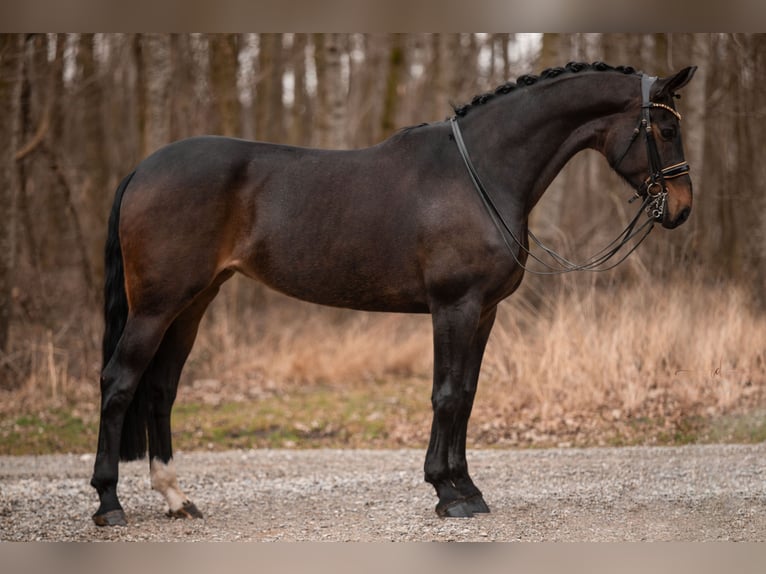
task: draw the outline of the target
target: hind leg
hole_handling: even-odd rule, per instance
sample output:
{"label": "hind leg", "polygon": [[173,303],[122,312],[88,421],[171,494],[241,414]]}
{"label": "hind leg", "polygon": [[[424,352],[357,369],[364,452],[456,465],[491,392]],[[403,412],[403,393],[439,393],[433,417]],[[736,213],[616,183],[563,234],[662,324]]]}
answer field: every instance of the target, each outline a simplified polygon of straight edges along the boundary
{"label": "hind leg", "polygon": [[150,385],[150,396],[148,429],[151,487],[163,495],[168,504],[168,515],[177,518],[202,518],[202,514],[183,492],[178,483],[173,457],[171,430],[171,411],[176,395],[181,372],[194,343],[201,319],[209,304],[218,292],[219,283],[200,294],[190,306],[176,318],[167,331],[160,347],[145,375],[146,382]]}
{"label": "hind leg", "polygon": [[126,411],[135,393],[144,371],[154,355],[163,337],[169,321],[165,316],[140,316],[130,315],[127,320],[124,331],[112,357],[102,372],[101,381],[101,413],[98,448],[91,485],[97,490],[100,501],[99,508],[93,516],[94,521],[98,526],[113,525],[126,525],[126,519],[117,495],[118,470],[122,427]]}

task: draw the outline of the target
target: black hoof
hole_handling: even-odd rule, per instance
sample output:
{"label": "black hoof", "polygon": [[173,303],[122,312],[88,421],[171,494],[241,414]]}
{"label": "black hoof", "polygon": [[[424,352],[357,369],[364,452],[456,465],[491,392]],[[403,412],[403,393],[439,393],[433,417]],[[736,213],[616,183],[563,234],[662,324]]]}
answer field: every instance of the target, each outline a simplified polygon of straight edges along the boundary
{"label": "black hoof", "polygon": [[100,514],[94,514],[92,518],[94,522],[97,526],[127,526],[127,520],[124,511],[121,509],[116,509]]}
{"label": "black hoof", "polygon": [[480,513],[490,513],[490,510],[483,498],[480,494],[478,494],[467,498],[464,502],[466,506],[471,512],[475,514]]}
{"label": "black hoof", "polygon": [[170,510],[167,512],[167,516],[172,518],[195,519],[199,519],[204,518],[202,514],[196,506],[189,500],[185,501],[180,509],[174,511]]}
{"label": "black hoof", "polygon": [[469,507],[465,499],[459,499],[445,504],[439,503],[436,508],[436,512],[439,517],[446,518],[446,517],[453,518],[469,518],[473,517],[473,513]]}

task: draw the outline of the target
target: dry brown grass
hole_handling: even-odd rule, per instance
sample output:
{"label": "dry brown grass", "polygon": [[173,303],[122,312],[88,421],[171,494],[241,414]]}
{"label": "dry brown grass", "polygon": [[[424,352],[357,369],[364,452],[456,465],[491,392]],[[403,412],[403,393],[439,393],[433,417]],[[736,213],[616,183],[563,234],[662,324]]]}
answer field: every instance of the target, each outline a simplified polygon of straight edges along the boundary
{"label": "dry brown grass", "polygon": [[745,292],[737,289],[720,290],[716,288],[689,289],[686,285],[656,287],[642,285],[632,288],[609,291],[593,289],[559,296],[549,304],[551,309],[534,316],[532,311],[507,306],[493,335],[486,362],[487,380],[501,379],[514,381],[514,390],[527,401],[543,406],[561,404],[567,411],[615,402],[628,412],[641,406],[659,386],[665,386],[685,404],[707,401],[724,408],[732,405],[754,380],[763,377],[766,357],[766,324],[763,317],[751,314]]}
{"label": "dry brown grass", "polygon": [[212,309],[201,325],[200,334],[189,362],[189,369],[195,373],[195,378],[208,378],[224,380],[234,386],[265,381],[278,385],[325,383],[338,384],[408,376],[426,373],[431,369],[431,349],[430,318],[426,316],[375,314],[325,308],[292,301],[280,296],[269,294],[260,311],[252,308],[242,317],[235,317],[224,298],[217,307]]}
{"label": "dry brown grass", "polygon": [[510,420],[515,416],[560,439],[589,436],[608,423],[612,428],[606,439],[632,440],[631,434],[641,432],[636,422],[658,425],[670,431],[691,417],[713,417],[742,410],[762,408],[766,376],[766,322],[763,315],[754,314],[746,290],[735,288],[703,287],[682,282],[656,286],[646,282],[633,287],[576,289],[558,295],[540,312],[512,302],[505,307],[491,339],[484,365],[484,390],[492,403],[501,405],[499,412],[486,413],[491,419]]}
{"label": "dry brown grass", "polygon": [[5,355],[0,354],[0,414],[64,407],[72,405],[84,405],[84,410],[90,410],[89,403],[97,390],[100,353],[100,322],[90,315],[85,322],[79,317],[62,323],[55,328],[44,325],[33,324],[13,325],[10,351]]}
{"label": "dry brown grass", "polygon": [[[695,440],[689,420],[712,419],[736,413],[763,413],[766,384],[766,317],[755,313],[745,290],[735,287],[677,281],[659,285],[647,282],[613,288],[565,280],[554,297],[535,296],[528,288],[503,303],[487,349],[472,424],[473,444],[591,444]],[[184,375],[179,401],[187,404],[241,402],[322,387],[343,396],[344,389],[360,400],[360,389],[376,384],[375,401],[388,392],[394,401],[402,386],[417,386],[423,401],[400,411],[408,418],[391,422],[399,444],[420,443],[427,438],[428,400],[432,364],[430,317],[363,313],[314,307],[267,293],[259,305],[242,312],[233,304],[234,297],[225,292],[205,319]],[[14,372],[26,370],[17,389],[3,392],[3,413],[67,406],[93,417],[97,407],[98,342],[93,335],[80,338],[74,347],[64,335],[41,329],[17,346]]]}

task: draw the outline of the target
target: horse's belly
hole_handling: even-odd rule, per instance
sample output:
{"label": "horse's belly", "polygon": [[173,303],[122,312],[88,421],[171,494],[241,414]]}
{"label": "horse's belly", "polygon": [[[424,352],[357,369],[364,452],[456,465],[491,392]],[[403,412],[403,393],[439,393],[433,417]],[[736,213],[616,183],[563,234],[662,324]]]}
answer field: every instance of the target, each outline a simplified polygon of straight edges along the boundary
{"label": "horse's belly", "polygon": [[277,258],[262,247],[248,261],[234,266],[239,271],[282,293],[298,299],[329,306],[371,311],[421,313],[428,312],[427,298],[413,265],[391,265],[391,259],[380,253],[363,258],[356,256],[325,255],[320,252],[305,251],[301,253],[293,250]]}

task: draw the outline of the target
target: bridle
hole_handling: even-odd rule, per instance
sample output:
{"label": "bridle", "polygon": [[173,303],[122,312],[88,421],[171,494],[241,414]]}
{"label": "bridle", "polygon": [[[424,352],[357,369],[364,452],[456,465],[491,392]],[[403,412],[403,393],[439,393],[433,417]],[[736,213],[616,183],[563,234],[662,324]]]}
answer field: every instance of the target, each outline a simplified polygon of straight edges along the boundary
{"label": "bridle", "polygon": [[[650,109],[657,107],[668,110],[680,120],[680,115],[673,107],[650,101],[651,88],[658,77],[642,75],[642,107],[638,125],[625,149],[612,168],[616,170],[642,131],[645,135],[650,172],[648,176],[635,192],[629,203],[639,199],[644,199],[636,214],[621,233],[604,248],[583,263],[573,263],[546,246],[527,228],[528,236],[555,261],[553,265],[543,260],[530,251],[525,242],[521,241],[507,223],[483,184],[469,156],[456,115],[450,118],[452,133],[461,156],[474,186],[498,231],[517,264],[528,272],[540,275],[560,274],[575,271],[589,271],[600,272],[612,269],[621,263],[639,246],[652,230],[655,222],[662,219],[667,201],[667,191],[665,180],[689,174],[689,165],[685,162],[663,167],[652,128]],[[546,267],[547,271],[532,270],[522,263],[506,237],[506,232],[518,248]],[[602,266],[614,256],[628,243],[639,235],[638,241],[617,261],[607,266]],[[638,226],[639,218],[644,210],[649,216],[647,221]]]}
{"label": "bridle", "polygon": [[655,108],[660,108],[670,112],[681,122],[681,114],[672,107],[668,105],[651,101],[650,97],[651,89],[658,77],[641,74],[642,97],[642,107],[638,125],[634,130],[628,145],[613,166],[615,171],[624,159],[641,132],[644,133],[648,159],[650,170],[650,174],[639,187],[629,202],[642,198],[650,197],[651,199],[646,206],[646,212],[653,219],[657,221],[662,219],[666,205],[668,192],[664,180],[675,178],[689,173],[689,164],[685,161],[663,168],[652,126],[650,109]]}

